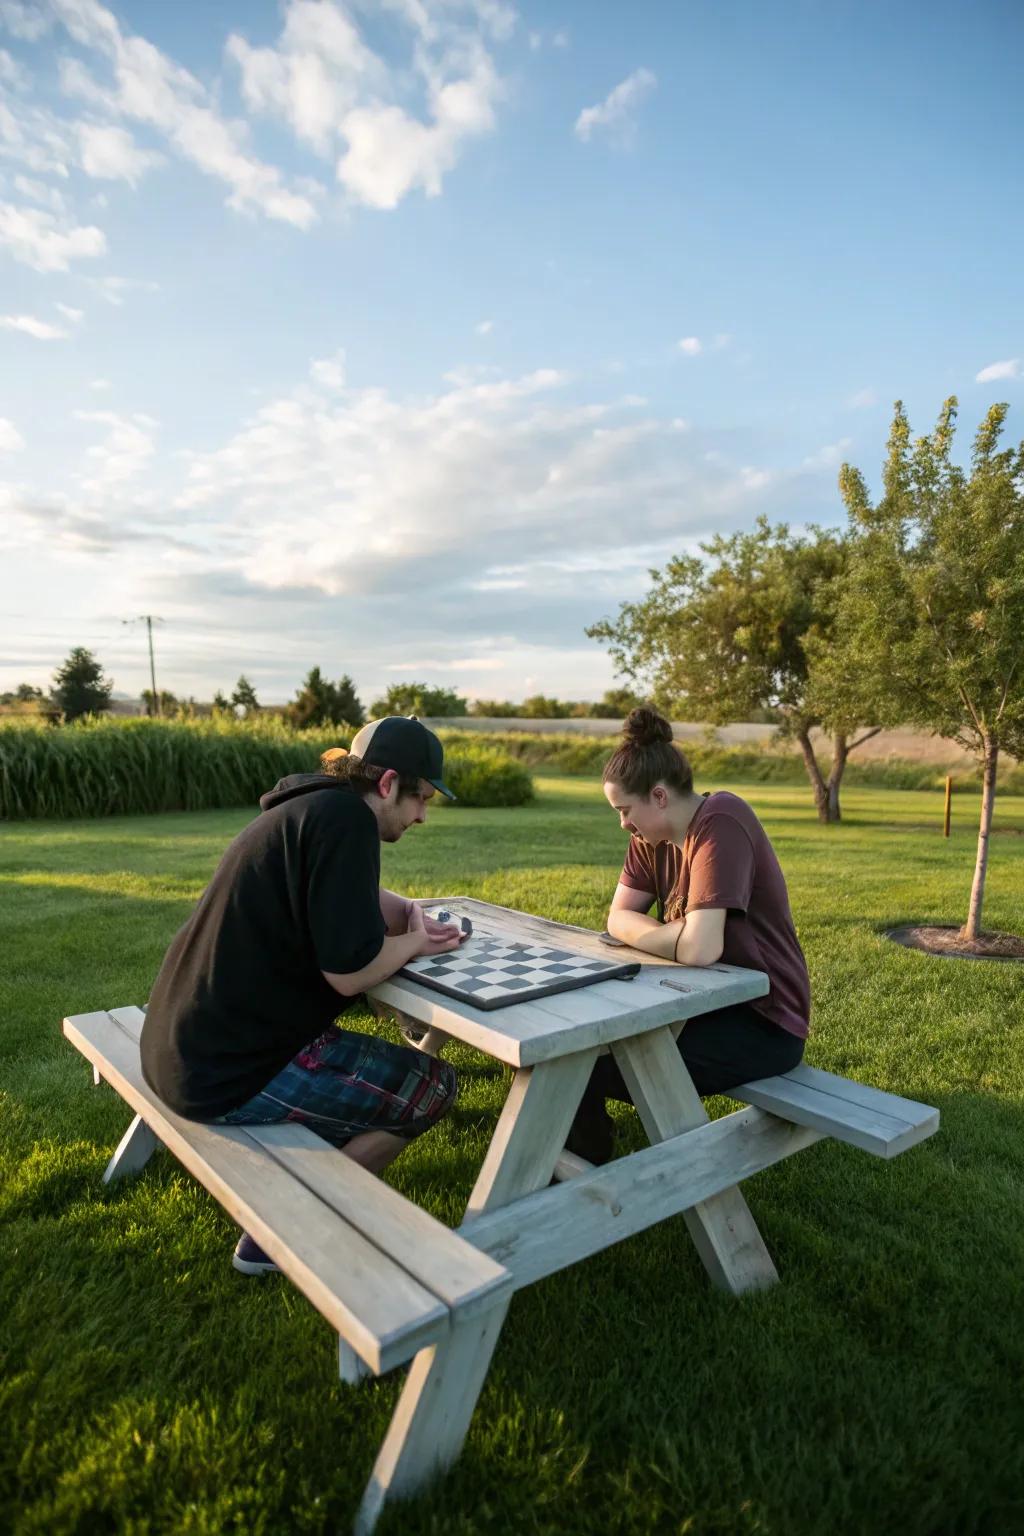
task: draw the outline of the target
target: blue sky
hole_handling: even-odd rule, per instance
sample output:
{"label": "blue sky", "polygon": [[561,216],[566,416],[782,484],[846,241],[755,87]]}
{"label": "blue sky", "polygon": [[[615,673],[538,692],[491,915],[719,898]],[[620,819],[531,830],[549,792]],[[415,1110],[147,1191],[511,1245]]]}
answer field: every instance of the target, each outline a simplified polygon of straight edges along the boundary
{"label": "blue sky", "polygon": [[961,4],[827,0],[510,4],[502,0],[148,0],[0,0],[0,687],[47,682],[71,645],[89,645],[125,694],[148,683],[144,633],[121,620],[156,613],[159,684],[203,699],[247,673],[265,703],[289,698],[310,666],[353,676],[366,703],[391,681],[419,679],[478,696],[596,697],[614,681],[609,660],[582,630],[646,589],[648,569],[709,535],[772,520],[842,522],[836,470],[848,458],[876,481],[894,398],[905,400],[916,431],[927,430],[947,394],[961,399],[961,452],[992,401],[1009,400],[1013,437],[1024,431],[1020,62],[1024,13],[1016,0]]}

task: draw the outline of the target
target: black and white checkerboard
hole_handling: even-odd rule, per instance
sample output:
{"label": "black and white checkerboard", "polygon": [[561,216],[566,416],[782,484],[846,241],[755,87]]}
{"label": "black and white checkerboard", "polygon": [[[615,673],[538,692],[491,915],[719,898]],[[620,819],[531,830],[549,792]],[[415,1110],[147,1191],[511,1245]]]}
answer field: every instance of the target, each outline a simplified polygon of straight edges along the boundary
{"label": "black and white checkerboard", "polygon": [[422,956],[403,967],[400,974],[451,997],[470,1003],[476,1008],[490,1010],[543,997],[601,981],[634,977],[640,969],[637,963],[617,964],[549,946],[475,935],[455,951],[437,956]]}

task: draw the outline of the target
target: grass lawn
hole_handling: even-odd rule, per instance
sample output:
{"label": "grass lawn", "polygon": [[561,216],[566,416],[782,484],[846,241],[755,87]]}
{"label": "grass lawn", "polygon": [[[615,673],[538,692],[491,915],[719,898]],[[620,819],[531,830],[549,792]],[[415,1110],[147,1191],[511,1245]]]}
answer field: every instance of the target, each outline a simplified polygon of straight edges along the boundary
{"label": "grass lawn", "polygon": [[[386,1533],[759,1533],[1008,1533],[1024,1527],[1024,966],[929,958],[886,943],[879,929],[903,921],[959,921],[966,915],[979,799],[957,799],[952,840],[942,840],[940,795],[850,789],[841,827],[818,827],[805,789],[736,785],[760,813],[782,859],[811,973],[816,1007],[808,1061],[941,1107],[940,1134],[889,1164],[829,1141],[751,1179],[745,1191],[783,1280],[770,1294],[736,1300],[713,1292],[678,1219],[516,1297],[460,1463],[430,1495],[387,1511],[378,1530]],[[398,1392],[398,1377],[350,1390],[336,1383],[333,1334],[285,1281],[245,1282],[228,1265],[236,1229],[169,1156],[158,1154],[142,1177],[104,1191],[99,1178],[130,1113],[58,1034],[62,1015],[144,1000],[164,951],[246,811],[7,826],[0,830],[0,1424],[0,1529],[26,1533],[330,1533],[346,1531]],[[413,895],[463,893],[601,928],[625,842],[595,783],[544,777],[537,805],[517,811],[441,810],[384,855],[385,881]],[[400,1161],[388,1178],[447,1221],[457,1223],[508,1082],[499,1067],[466,1048],[449,1048],[462,1085],[454,1113]],[[1024,798],[997,804],[984,925],[1024,932]],[[638,1136],[634,1114],[622,1109],[623,1134]]]}

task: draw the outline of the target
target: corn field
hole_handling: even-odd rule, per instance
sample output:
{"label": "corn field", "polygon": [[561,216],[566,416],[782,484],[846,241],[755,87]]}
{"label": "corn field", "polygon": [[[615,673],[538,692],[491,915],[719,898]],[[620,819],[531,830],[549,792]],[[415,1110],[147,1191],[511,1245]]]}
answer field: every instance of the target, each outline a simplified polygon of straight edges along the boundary
{"label": "corn field", "polygon": [[[84,719],[62,728],[17,721],[0,723],[0,819],[63,819],[256,805],[260,795],[286,774],[317,771],[319,754],[330,746],[349,745],[348,734],[336,730],[296,731],[278,719],[244,722],[222,719],[189,720],[111,719]],[[462,805],[519,805],[533,798],[532,780],[526,768],[492,746],[472,743],[446,756],[445,777]]]}

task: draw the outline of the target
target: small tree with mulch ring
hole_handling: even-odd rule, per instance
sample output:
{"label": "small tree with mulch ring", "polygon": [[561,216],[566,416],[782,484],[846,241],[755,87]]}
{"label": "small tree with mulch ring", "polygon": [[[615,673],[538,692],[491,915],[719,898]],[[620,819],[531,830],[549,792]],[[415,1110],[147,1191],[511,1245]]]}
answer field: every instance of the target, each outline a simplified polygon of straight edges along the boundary
{"label": "small tree with mulch ring", "polygon": [[999,754],[1024,757],[1024,447],[998,449],[1008,406],[992,405],[976,435],[969,474],[951,458],[958,402],[948,399],[933,433],[912,443],[906,415],[897,401],[884,469],[882,498],[873,506],[860,471],[844,464],[839,479],[855,536],[838,621],[845,638],[842,659],[846,685],[882,724],[914,723],[972,749],[981,763],[983,788],[977,855],[966,921],[959,933],[967,952],[986,948],[981,922]]}

